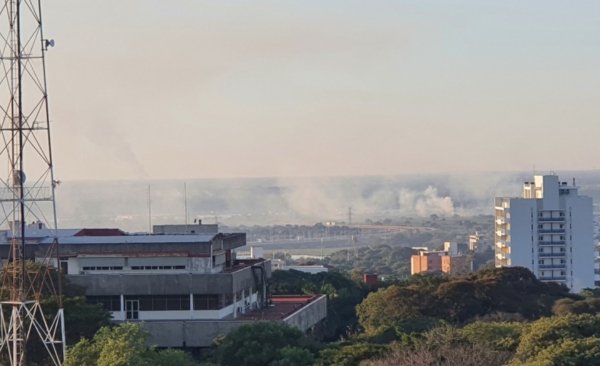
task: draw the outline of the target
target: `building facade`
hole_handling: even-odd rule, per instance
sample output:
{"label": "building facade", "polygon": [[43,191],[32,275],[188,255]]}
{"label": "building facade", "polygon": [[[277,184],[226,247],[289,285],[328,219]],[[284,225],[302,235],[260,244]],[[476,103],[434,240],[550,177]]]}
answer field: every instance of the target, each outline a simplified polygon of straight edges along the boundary
{"label": "building facade", "polygon": [[496,266],[521,266],[529,269],[542,281],[552,281],[564,284],[572,291],[577,292],[584,288],[594,286],[594,266],[593,203],[590,197],[580,196],[576,184],[570,185],[565,182],[560,182],[557,175],[534,176],[534,182],[524,182],[522,198],[495,198],[495,240]]}
{"label": "building facade", "polygon": [[[60,266],[71,283],[85,287],[87,303],[100,304],[111,313],[114,322],[143,322],[153,337],[153,344],[163,347],[208,347],[216,337],[247,322],[259,320],[283,321],[306,330],[326,317],[326,297],[271,297],[268,292],[268,281],[271,275],[270,260],[260,259],[236,260],[235,249],[246,245],[246,234],[191,234],[191,225],[186,229],[165,226],[160,234],[131,234],[115,229],[59,230],[60,257],[58,261],[54,257],[54,264]],[[26,257],[37,261],[45,256],[54,238],[53,234],[43,228],[32,227],[27,233]],[[10,240],[10,231],[0,237],[0,256],[7,259]]]}
{"label": "building facade", "polygon": [[416,255],[411,256],[411,275],[429,271],[440,271],[452,275],[463,275],[473,270],[472,263],[472,259],[470,256],[462,255],[450,255],[450,253],[446,251],[423,251]]}
{"label": "building facade", "polygon": [[476,231],[475,235],[470,235],[469,238],[469,250],[473,251],[477,251],[479,252],[483,251],[491,245],[486,241],[486,237],[478,232]]}

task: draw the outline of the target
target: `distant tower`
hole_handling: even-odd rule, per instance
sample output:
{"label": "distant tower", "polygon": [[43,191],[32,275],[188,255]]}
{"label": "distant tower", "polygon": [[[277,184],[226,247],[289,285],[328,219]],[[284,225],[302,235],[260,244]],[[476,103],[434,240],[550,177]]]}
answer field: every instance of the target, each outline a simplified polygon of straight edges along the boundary
{"label": "distant tower", "polygon": [[349,228],[352,224],[352,206],[348,207],[348,226]]}
{"label": "distant tower", "polygon": [[[0,133],[2,137],[0,156],[0,204],[3,210],[0,214],[0,226],[8,226],[10,231],[7,244],[0,244],[4,256],[8,252],[7,263],[1,271],[2,288],[0,292],[0,314],[6,314],[0,320],[0,352],[8,357],[11,366],[21,366],[27,363],[26,350],[28,341],[37,339],[43,343],[48,352],[48,359],[55,365],[62,365],[65,354],[63,305],[62,307],[60,276],[57,284],[50,275],[59,266],[55,196],[55,188],[58,183],[54,178],[50,139],[49,111],[45,69],[45,51],[54,45],[54,41],[44,39],[42,28],[41,1],[5,0],[0,12],[0,61],[2,68],[0,72]],[[26,248],[28,231],[48,229],[54,238],[43,252],[34,252]],[[43,291],[45,297],[55,296],[59,305],[58,315],[45,319],[40,303]],[[28,260],[32,261],[30,265],[26,266]],[[58,291],[53,287],[58,284]]]}

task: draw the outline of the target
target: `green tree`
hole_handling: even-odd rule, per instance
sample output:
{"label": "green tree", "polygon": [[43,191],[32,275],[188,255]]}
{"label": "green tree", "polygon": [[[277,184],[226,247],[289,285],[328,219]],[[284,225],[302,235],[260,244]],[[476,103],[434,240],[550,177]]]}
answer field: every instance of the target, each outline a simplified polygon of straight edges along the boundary
{"label": "green tree", "polygon": [[542,316],[550,316],[553,303],[558,299],[567,297],[579,299],[577,295],[569,294],[567,287],[552,283],[542,283],[527,269],[520,267],[484,269],[476,273],[470,273],[463,277],[438,277],[430,275],[422,275],[402,281],[396,281],[393,285],[370,294],[357,308],[359,323],[368,333],[384,325],[393,326],[400,326],[403,322],[430,317],[441,319],[455,323],[461,323],[487,314],[500,313],[519,314],[526,319],[536,319]]}
{"label": "green tree", "polygon": [[358,344],[342,346],[335,344],[328,348],[320,352],[320,358],[315,362],[315,366],[358,366],[363,361],[380,357],[388,352],[389,348],[388,346],[363,343]]}
{"label": "green tree", "polygon": [[480,345],[498,350],[515,351],[519,345],[520,338],[527,325],[523,323],[490,323],[477,322],[470,324],[459,330],[460,335],[469,343],[472,344]]}
{"label": "green tree", "polygon": [[286,347],[281,350],[281,358],[277,360],[270,363],[269,366],[309,366],[313,365],[314,361],[314,356],[309,350],[296,347]]}
{"label": "green tree", "polygon": [[589,297],[582,300],[575,300],[570,298],[566,298],[562,299],[556,301],[552,309],[554,315],[562,316],[570,314],[597,314],[600,310],[600,298]]}
{"label": "green tree", "polygon": [[246,324],[230,332],[215,348],[212,353],[212,361],[223,366],[264,366],[284,358],[284,353],[291,357],[291,350],[282,351],[288,347],[299,347],[306,344],[307,340],[303,332],[296,328],[291,327],[284,323],[280,322],[254,322],[256,323]]}
{"label": "green tree", "polygon": [[151,338],[150,334],[139,324],[126,323],[115,327],[104,327],[99,330],[92,340],[83,339],[74,346],[68,349],[65,366],[186,366],[192,366],[196,364],[182,351],[174,350],[158,350],[144,346]]}
{"label": "green tree", "polygon": [[518,355],[527,359],[533,359],[544,350],[561,344],[566,341],[574,341],[585,338],[594,337],[600,337],[600,316],[594,316],[587,314],[581,315],[570,315],[559,317],[543,318],[533,323],[524,330],[517,352]]}
{"label": "green tree", "polygon": [[600,364],[600,338],[591,337],[587,338],[572,340],[567,340],[558,344],[554,344],[543,350],[534,358],[524,362],[518,359],[514,359],[510,366],[589,366],[596,366]]}

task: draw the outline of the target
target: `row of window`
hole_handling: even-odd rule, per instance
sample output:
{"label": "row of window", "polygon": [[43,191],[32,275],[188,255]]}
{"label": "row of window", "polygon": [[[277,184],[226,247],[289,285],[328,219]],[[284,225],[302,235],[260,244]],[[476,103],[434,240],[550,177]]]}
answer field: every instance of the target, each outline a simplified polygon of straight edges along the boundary
{"label": "row of window", "polygon": [[123,270],[123,267],[121,266],[105,266],[101,267],[97,266],[99,267],[82,267],[82,270],[85,271],[98,271],[103,270],[101,271],[112,270]]}
{"label": "row of window", "polygon": [[[544,248],[542,247],[541,246],[538,250],[540,253],[544,252]],[[563,247],[561,247],[560,250],[560,252],[566,252],[565,248]],[[551,252],[546,252],[549,253],[553,253]]]}
{"label": "row of window", "polygon": [[[125,305],[131,307],[132,302],[135,303],[133,307],[142,311],[171,311],[190,310],[190,295],[145,295],[141,296],[124,296]],[[219,295],[193,295],[194,305],[194,310],[218,310],[232,304],[232,295],[224,295],[220,297]],[[89,304],[101,304],[107,311],[117,312],[121,310],[120,296],[89,296],[85,298]]]}
{"label": "row of window", "polygon": [[[539,276],[544,277],[546,276],[546,273],[548,273],[548,276],[552,276],[554,274],[551,272],[540,272]],[[560,274],[562,276],[566,276],[566,271],[561,271]]]}
{"label": "row of window", "polygon": [[[546,217],[550,218],[551,217],[557,217],[555,216],[544,216],[542,212],[539,212],[538,215],[538,217],[542,218]],[[564,212],[560,212],[559,215],[559,217],[564,217],[565,215],[565,213]]]}
{"label": "row of window", "polygon": [[[171,269],[180,270],[185,270],[187,266],[132,266],[130,270],[173,270]],[[120,266],[92,266],[88,267],[82,267],[82,271],[98,271],[119,270],[123,270],[124,267]]]}
{"label": "row of window", "polygon": [[[560,260],[560,264],[566,264],[566,260],[562,259]],[[544,265],[544,263],[545,265],[544,260],[539,260],[539,262],[538,263],[542,265]],[[557,263],[545,263],[548,264],[559,264]]]}

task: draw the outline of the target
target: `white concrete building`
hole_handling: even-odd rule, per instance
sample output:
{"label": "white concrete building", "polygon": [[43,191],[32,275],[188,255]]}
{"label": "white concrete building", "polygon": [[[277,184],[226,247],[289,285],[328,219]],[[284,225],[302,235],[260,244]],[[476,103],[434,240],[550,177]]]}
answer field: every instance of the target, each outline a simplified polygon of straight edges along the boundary
{"label": "white concrete building", "polygon": [[496,227],[495,238],[496,266],[520,266],[530,269],[541,281],[553,281],[565,284],[573,293],[587,287],[594,287],[594,250],[595,242],[593,230],[593,205],[592,198],[578,195],[578,186],[559,181],[556,175],[535,176],[533,182],[525,182],[523,189],[523,198],[495,198]]}
{"label": "white concrete building", "polygon": [[[326,317],[327,307],[325,296],[270,296],[268,282],[271,275],[271,260],[259,259],[236,259],[235,250],[246,245],[246,235],[242,233],[224,234],[198,234],[178,227],[165,225],[159,234],[132,234],[116,229],[88,229],[60,230],[56,233],[60,249],[51,260],[52,264],[61,268],[70,282],[84,288],[87,303],[100,304],[111,313],[114,322],[143,322],[153,338],[151,344],[161,347],[209,347],[217,336],[222,335],[246,323],[259,320],[282,321],[305,331]],[[51,231],[36,223],[27,225],[25,258],[38,262],[47,255],[55,236]],[[12,231],[0,229],[0,258],[5,264],[9,257]]]}

